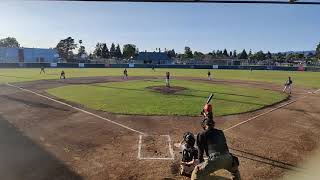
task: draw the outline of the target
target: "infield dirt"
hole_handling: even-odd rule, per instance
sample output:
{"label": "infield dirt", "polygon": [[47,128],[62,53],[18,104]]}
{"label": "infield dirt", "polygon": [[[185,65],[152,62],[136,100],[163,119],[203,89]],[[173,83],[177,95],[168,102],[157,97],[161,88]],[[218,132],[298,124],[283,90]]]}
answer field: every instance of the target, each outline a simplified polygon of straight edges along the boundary
{"label": "infield dirt", "polygon": [[[174,149],[175,160],[138,160],[138,148],[139,134],[69,107],[7,85],[0,85],[0,108],[1,138],[5,140],[0,154],[1,164],[0,173],[4,179],[154,179],[185,179],[178,175],[179,149]],[[240,170],[243,179],[280,179],[286,171],[303,171],[298,165],[318,147],[320,140],[320,94],[307,93],[315,89],[295,87],[292,97],[288,100],[298,100],[293,103],[226,132],[227,139],[231,151],[240,158]],[[78,104],[67,102],[72,105],[86,110],[154,137],[161,135],[170,135],[173,144],[179,142],[184,132],[189,131],[196,133],[201,131],[200,122],[202,117],[166,116],[138,116],[120,115],[89,109]],[[68,79],[64,81],[56,80],[47,80],[14,84],[20,87],[51,97],[45,90],[51,88],[72,84],[82,84],[106,82],[125,81],[119,77],[89,77],[83,78]],[[253,112],[216,118],[216,128],[224,129],[275,107],[269,107]],[[164,141],[158,138],[144,140],[143,153],[149,156],[167,156],[167,148],[162,149]],[[279,91],[282,88],[275,84],[258,82],[213,80],[206,83],[219,83],[261,88]],[[200,79],[190,78],[180,78],[195,81],[205,81]],[[146,77],[130,77],[130,79],[141,80]],[[23,159],[20,154],[24,154]]]}

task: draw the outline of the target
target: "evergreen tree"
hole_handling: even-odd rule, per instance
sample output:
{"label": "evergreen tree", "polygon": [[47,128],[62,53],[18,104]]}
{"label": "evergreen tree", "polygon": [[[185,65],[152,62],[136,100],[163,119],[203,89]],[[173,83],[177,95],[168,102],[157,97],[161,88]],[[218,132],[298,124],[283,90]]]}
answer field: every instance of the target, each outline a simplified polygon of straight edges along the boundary
{"label": "evergreen tree", "polygon": [[228,53],[226,49],[224,49],[223,54],[223,56],[228,57]]}
{"label": "evergreen tree", "polygon": [[112,57],[116,57],[116,48],[114,43],[112,43],[110,49],[110,55],[111,59]]}
{"label": "evergreen tree", "polygon": [[101,48],[101,57],[104,58],[109,58],[109,51],[107,46],[106,43],[101,44],[102,47]]}
{"label": "evergreen tree", "polygon": [[268,51],[266,55],[266,59],[272,59],[272,54]]}
{"label": "evergreen tree", "polygon": [[248,59],[248,57],[247,53],[245,49],[244,48],[239,57],[239,59]]}
{"label": "evergreen tree", "polygon": [[122,54],[119,44],[117,44],[116,51],[115,52],[115,56],[118,58],[122,58]]}
{"label": "evergreen tree", "polygon": [[316,56],[319,60],[320,58],[320,41],[318,45],[317,44],[316,52]]}
{"label": "evergreen tree", "polygon": [[94,51],[94,55],[97,57],[102,57],[102,47],[101,43],[97,43]]}

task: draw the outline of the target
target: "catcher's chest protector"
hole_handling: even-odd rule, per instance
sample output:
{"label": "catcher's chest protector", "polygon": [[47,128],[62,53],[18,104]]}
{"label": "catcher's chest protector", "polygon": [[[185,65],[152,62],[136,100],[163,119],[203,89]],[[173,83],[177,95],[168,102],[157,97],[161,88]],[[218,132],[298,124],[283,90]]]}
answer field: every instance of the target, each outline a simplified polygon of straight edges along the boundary
{"label": "catcher's chest protector", "polygon": [[189,162],[193,160],[193,159],[197,159],[198,153],[197,149],[193,148],[185,148],[184,150],[183,148],[182,155],[182,161],[185,162]]}

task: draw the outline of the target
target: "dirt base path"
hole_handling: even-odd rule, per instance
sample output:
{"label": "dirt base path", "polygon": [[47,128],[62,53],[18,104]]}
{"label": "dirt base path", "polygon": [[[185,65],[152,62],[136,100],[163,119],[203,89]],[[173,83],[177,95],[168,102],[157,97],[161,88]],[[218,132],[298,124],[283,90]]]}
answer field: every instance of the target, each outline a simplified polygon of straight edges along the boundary
{"label": "dirt base path", "polygon": [[[6,171],[9,177],[21,171],[25,172],[23,177],[39,177],[35,179],[57,179],[62,176],[67,176],[76,179],[80,179],[79,175],[85,179],[161,179],[165,178],[182,179],[178,174],[178,165],[177,161],[180,157],[179,149],[174,148],[173,144],[179,142],[183,132],[190,131],[196,133],[201,131],[199,122],[202,118],[196,117],[144,116],[131,116],[119,115],[87,109],[76,104],[68,103],[135,130],[144,133],[143,135],[133,131],[76,109],[7,85],[0,85],[0,110],[2,120],[10,123],[22,132],[12,132],[16,136],[20,135],[18,139],[28,138],[34,144],[47,156],[41,156],[41,164],[52,164],[52,168],[57,166],[63,169],[51,174],[47,170],[27,171],[32,158],[23,167],[15,164],[11,168],[1,169]],[[296,102],[227,131],[226,134],[231,150],[240,157],[241,164],[240,169],[243,179],[277,179],[289,170],[302,170],[296,165],[309,155],[311,151],[317,147],[320,139],[320,94],[307,94],[311,89],[296,88],[290,100],[297,100]],[[44,90],[50,88],[71,84],[81,84],[116,81],[125,81],[118,77],[91,77],[85,78],[68,79],[64,81],[49,80],[15,84],[21,87],[42,94],[47,95]],[[218,128],[226,129],[257,115],[268,111],[275,107],[271,107],[254,112],[237,115],[220,117],[216,119]],[[257,87],[275,90],[281,89],[278,85],[255,82],[231,81],[213,81],[213,83],[224,83],[243,86]],[[173,148],[174,160],[171,160],[171,148]],[[145,79],[145,77],[135,77],[132,79]],[[199,79],[189,78],[184,79],[199,81]],[[1,125],[1,128],[10,129],[7,127]],[[7,149],[14,148],[11,144]],[[55,157],[54,162],[50,157]],[[3,160],[0,167],[4,166]]]}

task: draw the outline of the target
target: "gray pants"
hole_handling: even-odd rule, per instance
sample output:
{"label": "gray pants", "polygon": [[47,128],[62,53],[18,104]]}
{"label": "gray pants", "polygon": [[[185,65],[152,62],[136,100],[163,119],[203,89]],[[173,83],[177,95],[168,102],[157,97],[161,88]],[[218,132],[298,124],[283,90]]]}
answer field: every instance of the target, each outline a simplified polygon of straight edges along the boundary
{"label": "gray pants", "polygon": [[166,86],[169,87],[170,87],[170,80],[166,78]]}
{"label": "gray pants", "polygon": [[198,180],[203,180],[208,179],[210,178],[210,174],[218,170],[223,169],[224,169],[230,172],[234,177],[233,179],[236,180],[240,180],[240,173],[237,165],[233,165],[233,159],[230,153],[222,154],[216,153],[218,154],[211,154],[208,159],[204,162],[200,164],[196,167],[192,173],[191,179],[193,180],[197,179]]}

